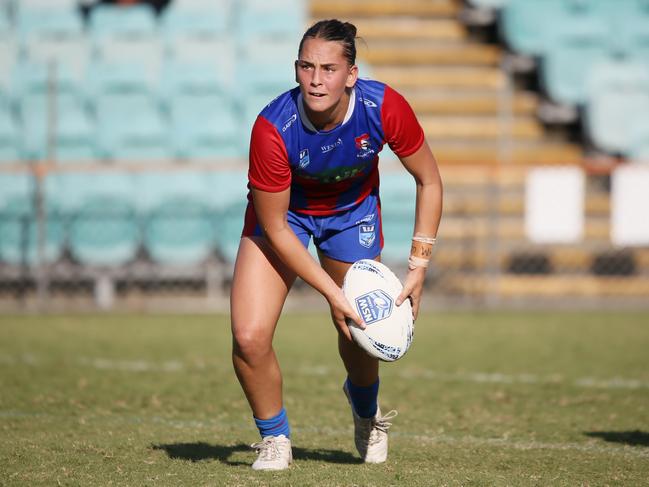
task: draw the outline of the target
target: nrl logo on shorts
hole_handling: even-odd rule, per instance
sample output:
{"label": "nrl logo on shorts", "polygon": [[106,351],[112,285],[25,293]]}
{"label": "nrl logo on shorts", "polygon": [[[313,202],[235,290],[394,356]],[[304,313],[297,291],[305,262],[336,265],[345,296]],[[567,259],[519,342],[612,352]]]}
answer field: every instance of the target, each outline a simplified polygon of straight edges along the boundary
{"label": "nrl logo on shorts", "polygon": [[382,290],[378,289],[362,295],[355,299],[358,311],[366,325],[388,318],[391,314],[393,303],[392,298]]}
{"label": "nrl logo on shorts", "polygon": [[375,240],[376,235],[375,230],[375,225],[374,224],[370,225],[359,225],[359,243],[363,246],[367,248],[371,247]]}
{"label": "nrl logo on shorts", "polygon": [[309,153],[308,149],[304,149],[299,151],[299,167],[302,169],[309,165],[310,161],[309,157]]}

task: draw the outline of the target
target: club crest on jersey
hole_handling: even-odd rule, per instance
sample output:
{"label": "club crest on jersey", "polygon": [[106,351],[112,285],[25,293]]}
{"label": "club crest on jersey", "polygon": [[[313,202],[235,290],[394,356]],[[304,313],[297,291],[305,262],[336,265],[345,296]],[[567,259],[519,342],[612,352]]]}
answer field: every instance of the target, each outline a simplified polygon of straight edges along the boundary
{"label": "club crest on jersey", "polygon": [[309,165],[310,161],[309,157],[309,153],[308,149],[301,149],[299,153],[299,167],[302,169]]}
{"label": "club crest on jersey", "polygon": [[357,156],[359,158],[365,158],[372,155],[375,151],[372,148],[370,142],[370,137],[368,133],[365,133],[355,138],[355,144],[358,151]]}
{"label": "club crest on jersey", "polygon": [[378,289],[362,295],[355,299],[356,302],[357,310],[363,319],[366,325],[388,318],[391,314],[393,306],[392,298],[382,290]]}
{"label": "club crest on jersey", "polygon": [[375,225],[374,224],[370,225],[359,225],[359,243],[363,246],[367,248],[371,247],[375,240],[376,235],[375,230]]}

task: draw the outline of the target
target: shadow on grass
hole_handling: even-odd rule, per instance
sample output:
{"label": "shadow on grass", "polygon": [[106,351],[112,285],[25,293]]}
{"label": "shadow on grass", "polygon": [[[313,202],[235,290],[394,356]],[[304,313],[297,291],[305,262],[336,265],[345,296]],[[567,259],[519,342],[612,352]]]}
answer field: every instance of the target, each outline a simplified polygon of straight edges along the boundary
{"label": "shadow on grass", "polygon": [[622,443],[633,446],[649,446],[649,433],[638,430],[631,431],[599,431],[585,432],[584,434],[589,437],[600,438],[607,442]]}
{"label": "shadow on grass", "polygon": [[[229,459],[236,452],[252,452],[252,450],[248,445],[242,444],[233,445],[229,446],[209,444],[204,442],[196,442],[194,443],[179,443],[151,445],[152,450],[164,450],[171,459],[178,459],[196,462],[207,460],[217,460],[225,464],[234,466],[243,465],[249,465],[249,462],[235,461]],[[310,460],[329,463],[344,464],[357,464],[362,463],[360,459],[348,452],[338,450],[318,449],[309,449],[297,447],[293,447],[293,458],[297,460]]]}

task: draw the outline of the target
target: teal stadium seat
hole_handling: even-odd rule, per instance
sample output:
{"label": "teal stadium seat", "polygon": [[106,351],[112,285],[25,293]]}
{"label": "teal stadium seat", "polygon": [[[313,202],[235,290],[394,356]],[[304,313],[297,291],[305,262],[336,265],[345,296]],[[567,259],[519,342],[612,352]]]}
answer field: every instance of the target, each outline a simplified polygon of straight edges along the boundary
{"label": "teal stadium seat", "polygon": [[649,164],[649,117],[648,117],[631,129],[630,140],[630,147],[629,158],[633,161],[645,164]]}
{"label": "teal stadium seat", "polygon": [[236,256],[243,227],[245,209],[247,204],[247,172],[243,170],[213,172],[209,176],[210,198],[210,204],[216,214],[217,229],[216,240],[219,253],[226,262],[233,264]]}
{"label": "teal stadium seat", "polygon": [[158,79],[145,69],[143,65],[135,63],[121,62],[117,63],[99,62],[93,63],[90,67],[88,74],[85,90],[89,97],[96,97],[107,94],[116,93],[130,93],[151,94],[155,93],[158,88]]}
{"label": "teal stadium seat", "polygon": [[241,122],[237,116],[231,102],[228,98],[218,94],[182,93],[173,97],[170,102],[171,136],[173,140],[175,158],[193,160],[212,160],[222,158],[233,158],[243,156],[243,149],[239,137],[239,129]]}
{"label": "teal stadium seat", "polygon": [[18,138],[18,130],[14,115],[8,104],[8,100],[0,98],[0,165],[4,163],[14,163],[20,161],[20,156]]}
{"label": "teal stadium seat", "polygon": [[31,38],[36,38],[41,37],[45,39],[59,37],[77,37],[83,34],[83,22],[81,17],[77,11],[73,8],[57,5],[56,2],[48,2],[41,7],[24,5],[19,8],[17,13],[16,30],[22,45]]}
{"label": "teal stadium seat", "polygon": [[174,0],[163,13],[160,26],[162,34],[167,42],[172,43],[178,38],[187,37],[227,37],[234,27],[234,12],[231,0]]}
{"label": "teal stadium seat", "polygon": [[649,116],[649,66],[645,63],[628,61],[622,59],[596,65],[592,70],[588,91],[588,101],[585,113],[585,125],[588,133],[596,146],[608,152],[629,155],[634,143],[632,136],[634,128],[646,123]]}
{"label": "teal stadium seat", "polygon": [[156,22],[155,13],[152,7],[144,2],[132,5],[124,6],[105,4],[100,4],[93,8],[90,15],[89,26],[91,36],[96,40],[118,36],[134,37],[151,35],[155,35],[157,27]]}
{"label": "teal stadium seat", "polygon": [[83,92],[83,86],[78,78],[64,65],[54,67],[43,63],[31,62],[26,61],[16,65],[13,70],[10,91],[13,98],[17,100],[24,96],[37,95],[45,95],[53,91],[59,96],[70,94],[73,95]]}
{"label": "teal stadium seat", "polygon": [[607,20],[600,17],[594,12],[578,7],[571,9],[566,9],[565,13],[556,19],[552,28],[554,32],[553,38],[546,50],[541,65],[541,81],[550,98],[557,102],[572,105],[583,104],[586,100],[586,83],[592,66],[607,59],[610,54],[611,47],[609,43],[611,32]]}
{"label": "teal stadium seat", "polygon": [[510,0],[469,0],[469,3],[477,7],[487,8],[492,9],[498,9],[503,7],[507,5]]}
{"label": "teal stadium seat", "polygon": [[[52,158],[52,162],[91,162],[95,157],[95,139],[94,126],[87,111],[83,100],[72,94],[61,94],[55,98],[55,117],[50,116],[50,101],[47,94],[36,93],[23,96],[20,101],[21,137],[22,142],[21,155],[24,160],[43,160]],[[52,147],[53,153],[49,153],[49,146],[50,130],[53,142]],[[55,123],[49,128],[51,119]]]}
{"label": "teal stadium seat", "polygon": [[158,31],[156,17],[153,9],[149,4],[141,3],[136,5],[122,6],[100,4],[91,11],[89,26],[89,31],[95,54],[102,61],[108,63],[136,63],[142,66],[156,78],[159,76],[163,57],[163,45]]}
{"label": "teal stadium seat", "polygon": [[148,93],[107,93],[99,96],[96,100],[98,151],[100,158],[120,162],[141,162],[167,160],[171,155],[171,144],[167,123],[163,116],[159,105],[153,96]]}
{"label": "teal stadium seat", "polygon": [[13,34],[10,32],[4,32],[0,31],[0,94],[7,98],[10,96],[11,87],[13,79],[13,73],[17,55],[16,56],[17,49]]}
{"label": "teal stadium seat", "polygon": [[503,8],[500,26],[502,37],[513,50],[523,54],[537,56],[542,55],[551,41],[553,35],[552,24],[562,13],[563,5],[561,0],[510,0]]}
{"label": "teal stadium seat", "polygon": [[[167,61],[190,65],[201,65],[212,64],[219,73],[219,77],[225,89],[232,90],[234,83],[236,47],[231,35],[234,28],[232,2],[228,0],[179,0],[172,3],[162,16],[161,23],[161,32],[166,48]],[[167,69],[162,81],[169,72]]]}
{"label": "teal stadium seat", "polygon": [[415,183],[411,175],[401,168],[395,172],[383,173],[381,181],[380,193],[381,199],[381,211],[383,226],[384,248],[382,254],[382,260],[389,265],[400,266],[406,265],[409,254],[414,225],[414,218],[416,191]]}
{"label": "teal stadium seat", "polygon": [[59,191],[54,197],[69,219],[68,234],[68,246],[73,257],[82,264],[97,267],[117,267],[127,264],[136,258],[141,240],[140,227],[136,214],[136,200],[137,188],[134,176],[130,174],[112,171],[106,172],[63,173],[57,175]]}
{"label": "teal stadium seat", "polygon": [[156,262],[169,265],[180,265],[199,264],[208,259],[214,248],[215,238],[215,227],[208,199],[209,188],[205,174],[197,171],[185,170],[180,172],[149,173],[138,176],[138,207],[144,219],[144,244],[150,257]]}
{"label": "teal stadium seat", "polygon": [[266,37],[271,40],[278,39],[286,39],[293,42],[293,46],[297,46],[307,23],[306,1],[302,0],[277,0],[270,2],[263,0],[242,0],[239,7],[238,26],[237,32],[243,41],[256,36]]}
{"label": "teal stadium seat", "polygon": [[[25,173],[15,174],[0,174],[0,260],[8,264],[17,266],[21,265],[34,266],[39,262],[38,233],[33,194],[33,181],[30,175]],[[45,230],[44,261],[48,263],[54,262],[61,256],[65,238],[63,219],[61,214],[48,196],[46,188],[45,201],[46,226]]]}

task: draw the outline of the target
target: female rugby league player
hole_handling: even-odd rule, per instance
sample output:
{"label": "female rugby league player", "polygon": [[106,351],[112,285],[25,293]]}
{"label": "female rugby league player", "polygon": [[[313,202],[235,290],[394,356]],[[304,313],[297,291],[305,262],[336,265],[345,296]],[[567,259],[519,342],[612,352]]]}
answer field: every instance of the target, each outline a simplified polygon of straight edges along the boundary
{"label": "female rugby league player", "polygon": [[[357,78],[355,25],[337,20],[321,20],[309,28],[300,41],[295,69],[298,86],[278,96],[261,111],[252,128],[249,159],[249,202],[235,266],[231,294],[231,319],[233,339],[233,365],[262,438],[253,446],[259,454],[251,468],[258,470],[283,470],[292,463],[291,436],[287,412],[283,406],[281,370],[272,346],[273,335],[286,297],[297,275],[326,298],[338,336],[339,353],[348,374],[343,387],[353,413],[355,446],[365,463],[385,462],[388,449],[388,429],[396,411],[383,415],[378,405],[379,364],[352,341],[346,318],[365,328],[364,323],[340,290],[346,272],[353,262],[365,258],[379,260],[383,244],[379,194],[378,153],[387,142],[414,180],[416,191],[415,225],[408,272],[397,305],[410,298],[415,319],[419,310],[426,269],[430,260],[442,211],[442,185],[437,166],[421,127],[407,101],[391,87],[377,81]],[[318,251],[319,263],[307,251],[309,239],[313,238]]]}

